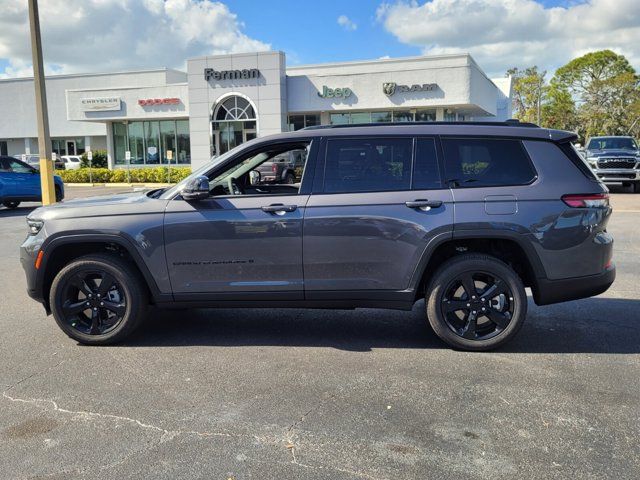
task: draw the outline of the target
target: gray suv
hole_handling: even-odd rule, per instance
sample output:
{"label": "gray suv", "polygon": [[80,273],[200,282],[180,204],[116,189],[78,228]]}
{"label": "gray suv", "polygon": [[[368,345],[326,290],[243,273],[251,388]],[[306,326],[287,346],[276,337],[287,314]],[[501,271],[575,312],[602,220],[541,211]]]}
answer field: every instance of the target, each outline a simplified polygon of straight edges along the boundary
{"label": "gray suv", "polygon": [[[279,307],[346,309],[365,307],[411,310],[416,301],[426,299],[426,319],[440,339],[457,348],[472,350],[493,349],[514,337],[523,324],[527,310],[525,287],[530,287],[535,303],[543,305],[596,295],[605,291],[615,279],[612,251],[613,239],[606,229],[611,210],[607,190],[572,147],[575,134],[507,121],[503,123],[439,123],[318,127],[252,140],[221,156],[172,188],[71,201],[36,209],[27,218],[29,233],[20,250],[30,296],[42,303],[67,335],[84,344],[108,344],[124,339],[145,317],[146,307]],[[300,183],[262,183],[256,171],[264,163],[292,151],[305,151]]]}

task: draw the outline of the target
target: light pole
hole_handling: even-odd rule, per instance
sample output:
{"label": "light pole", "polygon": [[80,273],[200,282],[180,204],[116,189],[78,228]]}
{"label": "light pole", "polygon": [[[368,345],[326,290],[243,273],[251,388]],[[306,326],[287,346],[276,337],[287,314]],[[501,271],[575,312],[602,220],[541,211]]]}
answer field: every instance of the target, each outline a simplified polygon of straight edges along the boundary
{"label": "light pole", "polygon": [[36,105],[36,111],[38,130],[38,139],[40,162],[40,168],[42,199],[44,205],[52,204],[56,202],[53,174],[52,150],[51,145],[48,118],[42,50],[37,0],[28,0],[34,78]]}

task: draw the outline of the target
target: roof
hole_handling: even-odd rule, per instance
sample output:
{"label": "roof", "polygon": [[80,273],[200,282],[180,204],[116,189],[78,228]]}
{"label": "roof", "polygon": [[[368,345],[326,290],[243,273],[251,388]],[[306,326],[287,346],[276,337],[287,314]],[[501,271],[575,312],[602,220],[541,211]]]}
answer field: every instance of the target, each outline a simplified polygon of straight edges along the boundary
{"label": "roof", "polygon": [[423,123],[403,123],[371,124],[335,126],[324,126],[320,128],[311,128],[273,135],[269,138],[280,138],[285,139],[290,138],[307,137],[368,135],[372,136],[381,135],[442,135],[453,136],[457,135],[491,136],[538,139],[558,141],[573,141],[577,138],[576,133],[559,130],[541,128],[532,124],[522,124],[514,122],[427,122]]}

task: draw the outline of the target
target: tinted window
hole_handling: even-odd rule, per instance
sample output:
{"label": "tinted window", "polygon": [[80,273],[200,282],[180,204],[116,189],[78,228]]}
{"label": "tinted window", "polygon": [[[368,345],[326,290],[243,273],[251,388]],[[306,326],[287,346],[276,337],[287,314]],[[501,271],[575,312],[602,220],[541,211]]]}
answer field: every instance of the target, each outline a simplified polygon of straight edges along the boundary
{"label": "tinted window", "polygon": [[33,170],[33,168],[22,162],[14,159],[10,159],[8,162],[9,166],[9,170],[15,173],[31,173]]}
{"label": "tinted window", "polygon": [[437,158],[435,140],[430,138],[418,138],[416,146],[416,154],[413,178],[413,189],[437,189],[441,187],[441,182]]}
{"label": "tinted window", "polygon": [[536,174],[523,146],[519,140],[459,138],[442,139],[442,143],[445,157],[445,173],[447,181],[455,181],[455,185],[460,187],[507,186],[528,184],[535,178]]}
{"label": "tinted window", "polygon": [[361,138],[359,139],[328,139],[327,146],[324,185],[325,192],[357,192],[406,190],[410,188],[412,145],[412,138]]}

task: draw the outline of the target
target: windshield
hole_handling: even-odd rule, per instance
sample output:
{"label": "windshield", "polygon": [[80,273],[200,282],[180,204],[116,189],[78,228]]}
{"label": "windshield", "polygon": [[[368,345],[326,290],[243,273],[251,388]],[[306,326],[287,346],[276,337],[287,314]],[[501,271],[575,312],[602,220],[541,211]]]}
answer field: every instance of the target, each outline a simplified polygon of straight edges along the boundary
{"label": "windshield", "polygon": [[203,175],[210,170],[216,165],[228,159],[231,154],[235,153],[235,149],[232,149],[218,157],[212,157],[209,162],[193,172],[193,173],[178,183],[174,186],[163,192],[160,198],[163,199],[169,199],[179,193],[190,180],[198,176]]}
{"label": "windshield", "polygon": [[624,137],[602,137],[600,138],[595,138],[591,139],[588,145],[587,149],[592,150],[624,149],[627,150],[638,150],[637,146],[635,142],[632,138]]}

